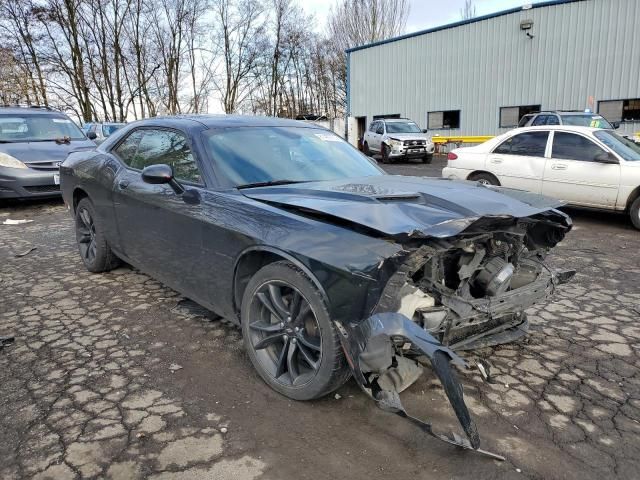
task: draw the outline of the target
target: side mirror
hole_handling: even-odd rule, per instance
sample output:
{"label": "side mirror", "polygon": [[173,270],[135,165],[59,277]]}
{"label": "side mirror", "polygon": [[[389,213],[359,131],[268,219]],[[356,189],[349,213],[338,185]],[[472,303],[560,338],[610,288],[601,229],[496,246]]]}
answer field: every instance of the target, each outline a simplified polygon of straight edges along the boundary
{"label": "side mirror", "polygon": [[86,135],[88,139],[93,140],[95,140],[97,138],[97,134],[94,132],[88,132]]}
{"label": "side mirror", "polygon": [[141,173],[142,179],[145,183],[154,184],[169,184],[176,194],[180,195],[184,193],[185,189],[178,181],[174,179],[172,166],[164,164],[158,164],[154,165],[151,165],[144,168]]}
{"label": "side mirror", "polygon": [[426,133],[424,134],[428,133],[428,129],[422,129],[422,133]]}
{"label": "side mirror", "polygon": [[620,127],[620,122],[612,122],[611,124],[614,129],[619,129]]}
{"label": "side mirror", "polygon": [[619,162],[615,155],[610,152],[604,152],[599,154],[593,159],[597,162],[607,164],[619,164]]}

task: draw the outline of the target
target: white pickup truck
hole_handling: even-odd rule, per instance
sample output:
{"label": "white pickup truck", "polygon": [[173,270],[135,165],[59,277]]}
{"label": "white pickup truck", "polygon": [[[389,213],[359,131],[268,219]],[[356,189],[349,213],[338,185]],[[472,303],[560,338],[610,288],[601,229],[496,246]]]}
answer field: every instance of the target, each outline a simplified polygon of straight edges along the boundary
{"label": "white pickup truck", "polygon": [[363,150],[366,155],[380,154],[384,163],[390,163],[400,159],[420,158],[425,163],[431,163],[435,148],[431,140],[426,134],[426,130],[421,130],[416,123],[408,119],[380,119],[373,121],[364,135],[363,142]]}

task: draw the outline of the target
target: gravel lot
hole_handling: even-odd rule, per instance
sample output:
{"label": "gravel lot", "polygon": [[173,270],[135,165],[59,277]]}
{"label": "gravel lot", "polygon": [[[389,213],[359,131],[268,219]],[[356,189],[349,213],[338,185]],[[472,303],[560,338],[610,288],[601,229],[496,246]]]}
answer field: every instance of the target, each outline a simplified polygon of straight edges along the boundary
{"label": "gravel lot", "polygon": [[[640,234],[621,216],[570,210],[576,226],[551,257],[553,266],[578,269],[575,281],[560,288],[553,304],[530,310],[532,333],[522,342],[466,354],[491,359],[498,384],[484,386],[476,375],[464,375],[465,395],[477,421],[485,448],[506,455],[507,462],[499,462],[449,447],[423,435],[397,417],[381,411],[350,382],[331,397],[308,403],[292,402],[269,389],[256,375],[244,353],[239,330],[129,266],[104,274],[89,274],[82,265],[75,246],[71,217],[59,200],[3,205],[0,218],[29,218],[33,223],[0,228],[0,334],[16,334],[15,344],[0,351],[0,478],[227,479],[370,479],[395,478],[518,479],[522,478],[565,479],[637,478],[640,471]],[[403,395],[407,408],[443,429],[457,424],[437,381],[429,371]],[[387,168],[393,174],[438,175],[443,161],[437,158],[433,165],[394,165]],[[37,247],[25,256],[15,256]]]}

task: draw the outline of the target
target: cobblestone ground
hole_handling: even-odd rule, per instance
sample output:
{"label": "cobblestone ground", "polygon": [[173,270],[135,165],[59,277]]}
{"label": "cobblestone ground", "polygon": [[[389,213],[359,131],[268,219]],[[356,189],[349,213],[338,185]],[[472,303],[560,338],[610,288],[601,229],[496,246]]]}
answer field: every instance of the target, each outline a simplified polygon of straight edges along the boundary
{"label": "cobblestone ground", "polygon": [[[353,478],[639,478],[640,466],[640,287],[640,233],[631,229],[623,217],[574,211],[576,227],[551,258],[553,265],[578,269],[576,280],[560,289],[554,302],[529,311],[533,331],[523,342],[467,354],[491,359],[497,384],[485,385],[475,375],[464,375],[465,395],[479,426],[485,447],[508,457],[501,463],[448,447],[422,435],[396,417],[382,413],[349,382],[334,396],[314,402],[291,402],[268,389],[254,373],[243,352],[239,330],[189,302],[151,278],[126,266],[102,275],[84,271],[75,246],[71,219],[62,204],[56,201],[5,207],[0,212],[0,223],[6,218],[29,218],[34,222],[16,226],[0,225],[0,334],[15,334],[15,344],[0,351],[0,478],[224,479]],[[403,395],[408,409],[442,427],[456,425],[439,384],[429,372]],[[413,173],[424,166],[392,166],[394,173]]]}

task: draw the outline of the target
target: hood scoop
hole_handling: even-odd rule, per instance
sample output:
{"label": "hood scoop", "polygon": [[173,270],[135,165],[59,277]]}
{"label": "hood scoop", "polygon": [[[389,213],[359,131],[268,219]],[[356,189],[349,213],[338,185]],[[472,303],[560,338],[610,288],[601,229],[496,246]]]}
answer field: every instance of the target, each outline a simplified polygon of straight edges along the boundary
{"label": "hood scoop", "polygon": [[421,195],[417,193],[400,193],[396,194],[391,194],[379,195],[374,197],[375,199],[383,202],[388,201],[404,201],[419,200],[421,199]]}

